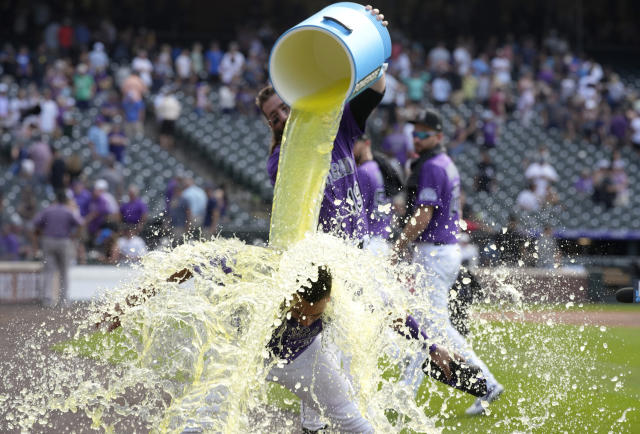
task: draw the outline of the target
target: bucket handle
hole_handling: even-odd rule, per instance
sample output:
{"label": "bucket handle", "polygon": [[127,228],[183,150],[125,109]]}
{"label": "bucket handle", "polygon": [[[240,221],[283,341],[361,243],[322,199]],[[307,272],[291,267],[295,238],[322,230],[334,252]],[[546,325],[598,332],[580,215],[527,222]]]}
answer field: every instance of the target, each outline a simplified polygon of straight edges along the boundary
{"label": "bucket handle", "polygon": [[336,18],[328,16],[323,16],[323,19],[326,20],[334,22],[341,26],[345,29],[347,34],[351,34],[353,31],[353,29],[349,27],[342,22]]}

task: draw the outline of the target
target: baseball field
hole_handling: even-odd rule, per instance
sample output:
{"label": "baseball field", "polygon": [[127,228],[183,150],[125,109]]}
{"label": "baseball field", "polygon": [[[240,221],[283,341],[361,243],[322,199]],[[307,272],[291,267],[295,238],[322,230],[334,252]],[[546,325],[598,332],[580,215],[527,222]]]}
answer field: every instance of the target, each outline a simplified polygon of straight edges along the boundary
{"label": "baseball field", "polygon": [[[478,433],[492,432],[497,433],[529,432],[538,433],[610,433],[640,433],[640,309],[634,305],[588,305],[584,307],[542,307],[526,309],[526,314],[490,308],[473,316],[471,338],[477,353],[488,363],[496,377],[506,388],[500,400],[490,405],[488,414],[478,417],[467,417],[464,411],[475,399],[428,379],[423,381],[421,401],[427,414],[433,415],[437,425],[445,432]],[[70,321],[69,312],[61,310],[44,310],[38,307],[12,308],[3,306],[0,322],[0,344],[9,351],[3,355],[3,366],[15,365],[11,360],[25,362],[26,358],[13,356],[25,353],[24,343],[35,330],[46,328],[53,330]],[[285,390],[274,386],[270,395],[270,403],[284,411],[282,420],[293,419],[288,423],[273,427],[274,432],[300,432],[296,414],[297,398]],[[83,413],[61,415],[55,424],[37,428],[36,432],[91,432],[91,420]],[[388,414],[398,425],[398,431],[403,432],[400,414]],[[118,426],[124,430],[130,423],[123,419]],[[44,344],[42,350],[54,355],[57,351],[49,351]],[[4,422],[0,421],[0,431],[5,432]],[[73,316],[77,319],[81,312],[75,311]],[[398,373],[389,368],[389,376]],[[29,385],[22,382],[21,388]]]}
{"label": "baseball field", "polygon": [[[502,313],[493,308],[477,316],[473,324],[472,341],[477,353],[485,360],[498,380],[505,386],[505,392],[499,400],[490,405],[487,415],[471,417],[465,415],[465,410],[475,399],[429,379],[424,380],[419,401],[425,404],[425,413],[437,416],[437,425],[445,432],[474,433],[506,433],[521,432],[544,433],[640,433],[640,307],[631,305],[587,305],[583,307],[549,309],[542,307],[527,308],[527,314]],[[273,387],[271,398],[282,407],[295,409],[296,398],[284,389]]]}

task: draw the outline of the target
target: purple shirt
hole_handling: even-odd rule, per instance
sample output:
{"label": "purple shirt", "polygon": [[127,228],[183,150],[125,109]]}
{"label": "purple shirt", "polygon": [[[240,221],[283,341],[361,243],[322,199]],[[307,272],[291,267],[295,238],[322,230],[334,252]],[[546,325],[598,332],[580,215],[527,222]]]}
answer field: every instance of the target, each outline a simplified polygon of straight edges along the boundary
{"label": "purple shirt", "polygon": [[18,238],[15,234],[9,233],[4,235],[0,235],[0,259],[9,261],[18,260],[19,258],[19,251],[20,243]]}
{"label": "purple shirt", "polygon": [[91,201],[92,197],[91,193],[86,189],[84,189],[78,193],[74,193],[74,198],[77,205],[80,211],[80,216],[85,217],[89,212],[89,205]]}
{"label": "purple shirt", "polygon": [[275,329],[267,346],[275,357],[291,361],[300,355],[314,340],[321,332],[323,328],[322,318],[317,319],[308,327],[300,325],[297,320],[293,318],[289,319],[285,318],[282,324]]}
{"label": "purple shirt", "polygon": [[[324,232],[329,232],[355,239],[362,239],[366,232],[366,218],[360,190],[356,175],[356,166],[353,154],[353,147],[356,138],[363,134],[351,112],[350,106],[346,104],[333,147],[331,162],[323,199],[320,210],[319,222]],[[280,146],[277,146],[267,162],[267,169],[273,186],[275,184],[279,160]]]}
{"label": "purple shirt", "polygon": [[458,225],[460,205],[460,178],[458,170],[449,156],[445,153],[441,153],[429,159],[421,166],[416,195],[416,206],[426,205],[434,207],[433,215],[425,231],[415,241],[444,244],[457,244]]}
{"label": "purple shirt", "polygon": [[[362,195],[364,207],[367,219],[369,235],[380,237],[387,239],[391,233],[390,226],[392,215],[391,216],[390,198],[385,195],[383,176],[378,165],[373,159],[364,163],[357,168],[357,175]],[[385,206],[386,212],[379,208]]]}
{"label": "purple shirt", "polygon": [[145,214],[147,214],[148,210],[147,205],[139,198],[137,198],[132,201],[127,202],[122,204],[120,208],[120,212],[122,216],[122,222],[130,224],[136,224],[140,222]]}
{"label": "purple shirt", "polygon": [[47,237],[60,238],[68,238],[72,233],[75,228],[83,223],[82,219],[78,214],[74,212],[66,205],[55,203],[39,213],[35,218],[33,222],[34,226],[42,230],[42,235]]}
{"label": "purple shirt", "polygon": [[87,228],[90,234],[95,234],[104,222],[106,217],[110,214],[110,208],[109,204],[107,200],[102,194],[96,197],[94,195],[89,203],[89,212],[97,212],[97,215],[92,219],[88,223]]}

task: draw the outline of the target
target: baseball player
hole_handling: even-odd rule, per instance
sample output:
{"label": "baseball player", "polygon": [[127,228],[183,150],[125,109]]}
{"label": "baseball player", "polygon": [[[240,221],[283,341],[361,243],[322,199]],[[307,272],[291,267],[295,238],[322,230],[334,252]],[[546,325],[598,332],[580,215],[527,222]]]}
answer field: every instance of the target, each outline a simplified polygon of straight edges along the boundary
{"label": "baseball player", "polygon": [[371,147],[371,141],[365,133],[356,140],[354,147],[354,155],[357,166],[357,176],[360,187],[368,230],[369,238],[367,248],[376,254],[384,256],[389,253],[388,240],[392,232],[391,227],[392,214],[391,209],[391,199],[386,195],[383,174],[378,164],[374,159]]}
{"label": "baseball player", "polygon": [[[476,355],[471,347],[452,325],[449,316],[447,303],[449,292],[457,277],[461,262],[461,255],[457,240],[460,211],[460,177],[456,166],[446,153],[443,143],[443,128],[441,116],[434,110],[428,109],[412,122],[414,126],[413,134],[415,149],[420,157],[411,164],[411,173],[407,181],[407,223],[394,246],[395,254],[400,257],[408,255],[408,248],[415,242],[415,253],[412,259],[425,268],[424,281],[417,283],[418,295],[429,300],[431,308],[427,315],[420,315],[419,322],[428,326],[428,331],[431,336],[442,339],[449,344],[469,362],[481,368],[487,382],[487,395],[477,399],[466,411],[468,415],[482,414],[488,403],[498,398],[504,389],[497,381],[483,361]],[[419,380],[414,382],[414,387],[420,384],[423,373],[414,366],[407,374],[410,382],[412,376],[417,374]]]}

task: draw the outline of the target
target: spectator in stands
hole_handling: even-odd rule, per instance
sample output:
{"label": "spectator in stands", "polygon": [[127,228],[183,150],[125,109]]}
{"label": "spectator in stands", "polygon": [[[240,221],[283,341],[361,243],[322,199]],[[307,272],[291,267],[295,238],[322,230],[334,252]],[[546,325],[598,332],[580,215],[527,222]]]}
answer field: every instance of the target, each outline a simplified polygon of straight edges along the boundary
{"label": "spectator in stands", "polygon": [[128,188],[128,200],[120,205],[120,211],[122,222],[127,225],[137,227],[138,232],[141,229],[147,219],[148,213],[148,209],[147,205],[139,196],[140,191],[139,187],[132,183]]}
{"label": "spectator in stands", "polygon": [[190,55],[189,49],[183,49],[180,53],[175,60],[176,77],[177,77],[179,85],[183,86],[189,83],[191,79],[192,72],[192,61]]}
{"label": "spectator in stands", "polygon": [[496,84],[499,89],[503,85],[505,86],[511,84],[511,69],[512,65],[509,59],[506,54],[505,48],[501,48],[496,51],[496,55],[491,61],[491,69],[495,76]]}
{"label": "spectator in stands", "polygon": [[478,171],[475,178],[475,192],[484,191],[490,193],[495,192],[496,187],[495,180],[496,171],[495,166],[488,151],[484,150],[481,155],[481,160],[478,164]]}
{"label": "spectator in stands", "polygon": [[71,194],[74,200],[81,217],[86,217],[89,213],[90,203],[92,199],[92,193],[85,187],[83,181],[78,180],[71,183]]}
{"label": "spectator in stands", "polygon": [[212,105],[209,97],[211,89],[208,83],[204,81],[200,81],[196,88],[196,108],[195,110],[198,116],[202,116],[206,112],[212,112]]}
{"label": "spectator in stands", "polygon": [[74,29],[73,31],[72,23],[70,18],[66,17],[63,21],[63,24],[59,27],[58,32],[58,46],[60,50],[62,55],[67,57],[71,54],[71,50],[73,43]]}
{"label": "spectator in stands", "polygon": [[220,64],[224,55],[217,41],[213,41],[210,45],[209,49],[205,54],[206,68],[210,82],[217,83],[219,80],[219,70]]}
{"label": "spectator in stands", "polygon": [[82,218],[67,204],[68,199],[64,190],[59,190],[56,194],[56,202],[44,210],[35,217],[33,223],[37,236],[41,236],[41,243],[46,273],[48,277],[47,289],[43,297],[43,303],[47,306],[54,306],[58,304],[59,300],[53,289],[53,275],[56,270],[59,275],[60,294],[63,303],[68,302],[68,270],[73,254],[73,244],[72,239],[77,228],[84,223]]}
{"label": "spectator in stands", "polygon": [[105,123],[113,122],[117,116],[119,116],[121,112],[121,107],[118,94],[116,91],[110,91],[107,95],[106,99],[100,106],[100,113],[99,118],[101,117]]}
{"label": "spectator in stands", "polygon": [[537,267],[542,268],[554,268],[557,262],[559,254],[555,237],[554,236],[552,227],[549,225],[545,225],[543,232],[537,240],[535,249],[537,254]]}
{"label": "spectator in stands", "polygon": [[5,83],[0,83],[0,128],[9,127],[11,118],[10,113],[10,104],[8,94],[8,85]]}
{"label": "spectator in stands", "polygon": [[578,193],[584,196],[588,196],[590,197],[593,193],[593,176],[590,170],[586,169],[583,169],[580,174],[578,178],[574,184],[574,187]]}
{"label": "spectator in stands", "polygon": [[125,98],[129,98],[131,101],[136,102],[140,101],[148,91],[148,88],[145,83],[140,77],[136,71],[132,71],[122,82],[121,86],[121,90],[122,94]]}
{"label": "spectator in stands", "polygon": [[219,67],[219,71],[221,82],[228,85],[232,82],[234,78],[241,76],[245,61],[244,55],[239,50],[239,45],[235,42],[231,42],[229,45],[228,50],[222,57]]}
{"label": "spectator in stands", "polygon": [[113,247],[114,250],[110,258],[113,263],[118,263],[124,261],[130,263],[138,262],[148,251],[147,247],[143,239],[139,236],[137,234],[135,227],[126,227],[118,231],[117,240]]}
{"label": "spectator in stands", "polygon": [[173,62],[171,55],[171,47],[167,44],[163,44],[156,58],[153,69],[154,76],[153,83],[153,90],[155,91],[168,84],[168,81],[174,77]]}
{"label": "spectator in stands", "polygon": [[209,238],[217,234],[222,212],[224,197],[220,194],[220,190],[211,184],[205,185],[205,190],[207,197],[207,201],[203,226],[203,233],[205,238]]}
{"label": "spectator in stands", "polygon": [[76,101],[76,106],[83,111],[89,108],[95,93],[96,89],[94,78],[89,72],[87,65],[83,64],[78,64],[77,71],[73,78],[74,86],[74,97]]}
{"label": "spectator in stands", "polygon": [[145,104],[142,99],[136,99],[135,94],[131,93],[126,94],[122,103],[122,108],[124,112],[125,123],[124,128],[127,137],[131,139],[139,136],[143,134],[143,126],[145,114]]}
{"label": "spectator in stands", "polygon": [[64,159],[60,151],[60,148],[54,147],[52,150],[52,160],[49,177],[49,181],[54,191],[65,189],[68,185],[68,177],[66,173],[66,164]]}
{"label": "spectator in stands", "polygon": [[104,44],[101,42],[95,42],[93,46],[93,50],[89,54],[89,67],[91,72],[95,73],[99,71],[105,71],[109,65],[109,58],[107,54],[104,49]]}
{"label": "spectator in stands", "polygon": [[152,85],[153,65],[149,58],[146,50],[139,50],[136,57],[132,61],[131,67],[134,72],[138,74],[138,75],[144,83],[147,88],[150,88]]}
{"label": "spectator in stands", "polygon": [[547,186],[552,185],[558,181],[559,177],[556,171],[550,163],[549,163],[547,158],[541,157],[538,158],[529,165],[525,171],[525,176],[527,180],[534,183],[536,187],[536,192],[539,197],[543,197],[546,196]]}
{"label": "spectator in stands", "polygon": [[[109,153],[112,154],[105,156],[106,161],[111,156],[120,164],[124,164],[126,147],[129,145],[129,139],[123,130],[122,123],[118,122],[112,123],[112,129],[107,136]],[[137,126],[136,125],[135,129],[142,128]],[[125,123],[125,128],[128,126]]]}
{"label": "spectator in stands", "polygon": [[0,261],[16,261],[20,259],[20,242],[18,237],[8,221],[1,220],[0,223]]}
{"label": "spectator in stands", "polygon": [[108,125],[102,116],[98,116],[93,124],[88,131],[88,138],[89,142],[92,147],[92,154],[99,159],[104,159],[108,156],[110,151],[109,146],[109,141],[107,132],[108,128]]}
{"label": "spectator in stands", "polygon": [[630,195],[629,184],[629,180],[625,170],[625,162],[619,159],[612,162],[612,172],[611,176],[612,184],[612,188],[615,193],[614,206],[618,206],[625,207],[629,205]]}
{"label": "spectator in stands", "polygon": [[57,119],[60,113],[58,104],[53,98],[53,92],[48,88],[46,88],[43,93],[43,98],[40,107],[40,120],[39,127],[41,132],[47,134],[51,135],[55,133],[57,126]]}
{"label": "spectator in stands", "polygon": [[184,180],[184,184],[185,188],[182,192],[182,198],[185,199],[189,210],[189,217],[187,230],[190,232],[202,227],[207,206],[207,195],[204,190],[195,184],[194,180],[190,177],[186,177]]}
{"label": "spectator in stands", "polygon": [[434,48],[431,49],[428,55],[428,67],[431,72],[436,72],[441,69],[442,65],[449,65],[451,62],[451,54],[445,45],[444,41],[439,41]]}
{"label": "spectator in stands", "polygon": [[519,96],[517,104],[517,108],[518,116],[523,126],[528,127],[530,124],[534,114],[535,96],[534,83],[530,73],[527,73],[520,79],[518,84],[519,92]]}
{"label": "spectator in stands", "polygon": [[452,122],[454,127],[454,131],[452,135],[451,139],[447,145],[449,155],[454,156],[459,154],[464,151],[467,138],[467,134],[468,128],[464,120],[461,116],[455,116]]}
{"label": "spectator in stands", "polygon": [[117,163],[117,161],[112,155],[105,159],[103,167],[97,172],[97,176],[101,179],[107,182],[108,189],[107,190],[113,198],[118,198],[122,196],[124,188],[124,182],[125,180],[121,165]]}
{"label": "spectator in stands", "polygon": [[34,162],[34,177],[39,184],[47,184],[48,182],[51,165],[53,158],[51,150],[48,141],[48,137],[40,135],[34,135],[32,138],[32,143],[28,149],[28,158]]}
{"label": "spectator in stands", "polygon": [[404,79],[404,83],[407,89],[407,96],[409,100],[413,103],[420,104],[424,100],[425,94],[425,86],[429,83],[430,77],[428,73],[424,71],[420,71],[416,69],[412,72],[411,76]]}
{"label": "spectator in stands", "polygon": [[516,209],[527,212],[535,212],[540,210],[541,205],[540,198],[536,192],[537,188],[535,182],[529,182],[528,188],[525,189],[520,192],[516,200]]}
{"label": "spectator in stands", "polygon": [[202,77],[204,70],[204,60],[202,51],[202,47],[201,43],[197,42],[193,44],[191,52],[192,77],[193,79],[197,80]]}
{"label": "spectator in stands", "polygon": [[183,197],[182,193],[185,187],[184,179],[180,178],[175,178],[175,181],[172,186],[174,188],[167,190],[169,200],[167,204],[168,214],[170,218],[172,236],[174,242],[180,243],[187,232],[191,218],[190,209],[187,200]]}
{"label": "spectator in stands", "polygon": [[84,163],[82,159],[78,153],[74,153],[65,159],[65,164],[66,172],[68,176],[70,183],[75,181],[79,179],[84,169]]}
{"label": "spectator in stands", "polygon": [[453,89],[452,85],[446,72],[446,65],[436,70],[433,78],[431,82],[431,94],[434,104],[439,105],[445,104],[450,100]]}
{"label": "spectator in stands", "polygon": [[597,163],[597,165],[593,175],[593,200],[596,204],[600,204],[604,205],[606,209],[611,209],[614,205],[616,194],[611,174],[610,162],[606,160],[602,160]]}
{"label": "spectator in stands", "polygon": [[227,85],[225,84],[219,88],[219,106],[223,114],[229,114],[235,112],[236,106],[237,87],[232,84]]}
{"label": "spectator in stands", "polygon": [[482,130],[483,136],[483,145],[485,149],[490,149],[495,148],[497,143],[500,132],[500,127],[493,114],[490,110],[485,110],[483,114]]}
{"label": "spectator in stands", "polygon": [[113,205],[107,197],[106,193],[108,189],[108,183],[104,180],[97,180],[94,185],[91,199],[88,205],[88,213],[85,218],[89,235],[93,240],[102,226],[113,212]]}
{"label": "spectator in stands", "polygon": [[179,118],[182,108],[180,101],[175,96],[171,89],[165,88],[158,97],[155,102],[156,119],[160,121],[159,141],[161,146],[169,149],[173,148],[175,140],[175,121]]}

